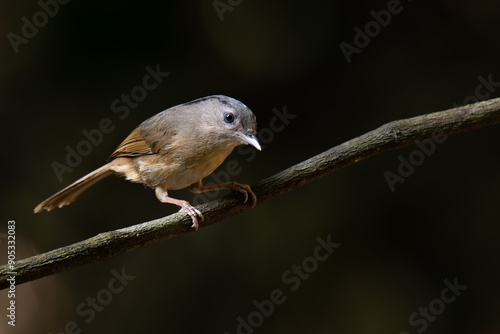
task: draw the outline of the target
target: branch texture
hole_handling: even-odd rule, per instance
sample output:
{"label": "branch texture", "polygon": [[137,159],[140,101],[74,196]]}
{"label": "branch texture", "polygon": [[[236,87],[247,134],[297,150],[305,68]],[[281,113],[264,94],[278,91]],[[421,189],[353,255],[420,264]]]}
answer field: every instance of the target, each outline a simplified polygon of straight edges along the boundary
{"label": "branch texture", "polygon": [[[417,141],[430,140],[434,134],[449,135],[472,130],[500,123],[500,98],[444,111],[401,120],[393,121],[365,134],[345,142],[311,158],[282,171],[251,186],[258,199],[258,205],[293,190],[306,183],[312,181],[332,172],[380,153],[405,147],[413,144]],[[14,270],[10,270],[7,265],[0,266],[0,290],[9,286],[9,272],[13,271],[17,273],[15,279],[18,284],[38,279],[82,265],[105,260],[150,244],[160,242],[188,232],[192,223],[191,218],[183,213],[177,213],[166,217],[120,229],[99,234],[86,240],[41,254],[17,261]],[[227,218],[248,210],[251,206],[241,203],[240,196],[232,194],[196,207],[204,214],[205,221],[200,223],[200,228],[219,222]]]}

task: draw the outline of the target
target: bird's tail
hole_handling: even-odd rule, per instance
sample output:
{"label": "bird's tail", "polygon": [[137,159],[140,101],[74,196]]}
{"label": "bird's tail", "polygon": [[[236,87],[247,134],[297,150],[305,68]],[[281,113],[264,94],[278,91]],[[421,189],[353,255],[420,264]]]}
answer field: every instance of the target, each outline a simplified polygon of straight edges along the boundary
{"label": "bird's tail", "polygon": [[108,163],[83,177],[44,201],[37,206],[34,210],[35,213],[38,213],[44,210],[50,211],[56,207],[62,208],[61,207],[69,204],[75,201],[79,195],[91,186],[102,179],[114,173],[113,172],[110,167],[111,163]]}

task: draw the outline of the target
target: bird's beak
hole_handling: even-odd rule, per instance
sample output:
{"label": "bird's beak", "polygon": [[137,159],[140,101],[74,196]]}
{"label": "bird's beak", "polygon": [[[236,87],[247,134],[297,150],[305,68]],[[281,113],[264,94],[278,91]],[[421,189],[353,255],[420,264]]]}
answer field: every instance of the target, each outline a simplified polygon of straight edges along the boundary
{"label": "bird's beak", "polygon": [[261,151],[261,146],[258,141],[256,137],[253,133],[250,133],[246,134],[240,133],[240,138],[246,143],[253,146],[254,147],[260,151]]}

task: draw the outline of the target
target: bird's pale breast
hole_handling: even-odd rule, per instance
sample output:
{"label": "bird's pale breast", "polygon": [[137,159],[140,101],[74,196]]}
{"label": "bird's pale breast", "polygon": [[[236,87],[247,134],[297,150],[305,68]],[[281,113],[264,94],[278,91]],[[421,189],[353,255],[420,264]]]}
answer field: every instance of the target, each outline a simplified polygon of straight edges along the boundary
{"label": "bird's pale breast", "polygon": [[138,157],[134,159],[134,165],[143,179],[143,183],[153,188],[160,186],[165,189],[170,190],[182,189],[204,178],[213,172],[225,159],[231,153],[232,149],[227,149],[209,153],[202,156],[196,156],[184,159],[177,159],[168,155],[149,155]]}

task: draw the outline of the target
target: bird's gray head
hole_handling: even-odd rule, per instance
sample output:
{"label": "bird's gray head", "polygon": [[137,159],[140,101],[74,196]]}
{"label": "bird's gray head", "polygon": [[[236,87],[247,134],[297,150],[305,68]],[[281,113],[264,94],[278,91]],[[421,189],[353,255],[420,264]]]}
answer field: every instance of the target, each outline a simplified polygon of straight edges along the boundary
{"label": "bird's gray head", "polygon": [[248,144],[253,146],[260,151],[261,147],[256,136],[256,130],[257,126],[256,117],[248,107],[241,102],[233,98],[222,95],[213,95],[189,102],[183,106],[190,106],[190,108],[202,109],[204,112],[200,113],[199,125],[203,128],[204,133],[211,137],[216,136],[220,144],[225,144],[229,146],[235,146],[243,144]]}

